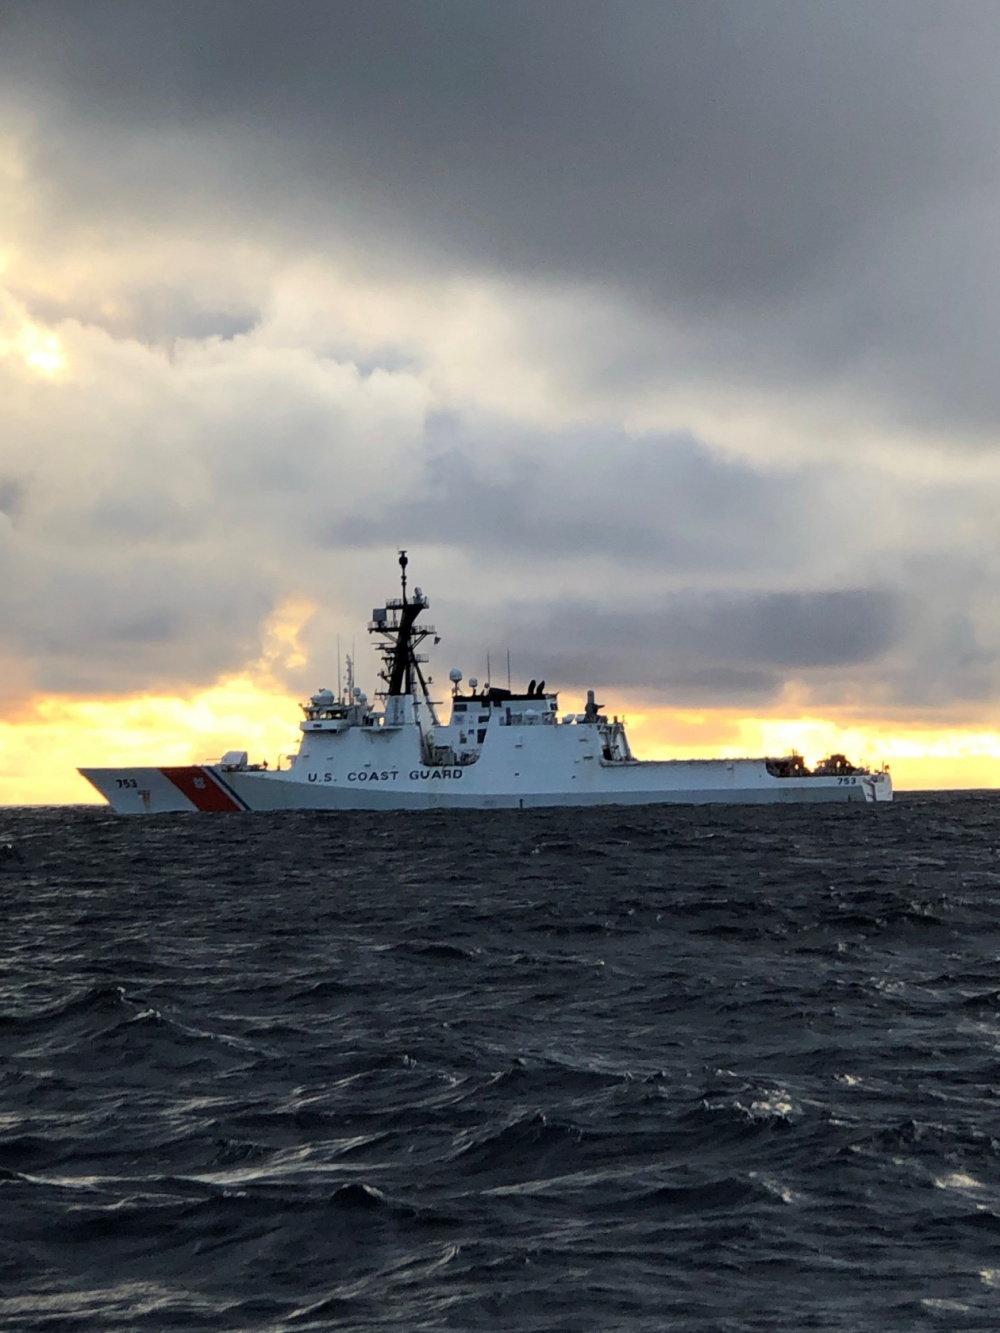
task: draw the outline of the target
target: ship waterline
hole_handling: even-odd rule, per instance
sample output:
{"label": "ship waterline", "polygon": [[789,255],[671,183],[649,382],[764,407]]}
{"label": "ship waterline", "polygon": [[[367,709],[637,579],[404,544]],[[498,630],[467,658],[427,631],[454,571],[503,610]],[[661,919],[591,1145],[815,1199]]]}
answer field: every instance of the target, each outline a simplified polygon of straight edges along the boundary
{"label": "ship waterline", "polygon": [[378,708],[354,683],[353,663],[349,661],[345,691],[319,690],[304,706],[299,750],[278,770],[250,763],[246,752],[233,750],[216,763],[174,767],[85,768],[80,771],[116,811],[123,813],[268,811],[273,810],[376,810],[489,809],[615,805],[882,802],[892,798],[890,772],[854,766],[837,754],[810,771],[799,756],[641,761],[633,757],[623,720],[608,718],[590,690],[584,713],[559,716],[557,694],[534,680],[521,692],[471,680],[463,690],[461,672],[452,671],[451,716],[442,724],[423,669],[426,658],[418,648],[435,629],[418,621],[429,604],[419,587],[408,593],[406,552],[400,554],[402,594],[374,611],[368,630],[378,642],[383,663]]}

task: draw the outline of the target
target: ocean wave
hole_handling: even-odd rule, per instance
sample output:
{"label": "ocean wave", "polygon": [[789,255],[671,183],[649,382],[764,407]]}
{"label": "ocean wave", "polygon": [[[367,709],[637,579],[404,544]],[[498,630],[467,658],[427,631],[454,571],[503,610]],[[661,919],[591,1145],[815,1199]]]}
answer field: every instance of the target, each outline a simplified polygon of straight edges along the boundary
{"label": "ocean wave", "polygon": [[0,967],[0,1321],[5,1330],[98,1333],[124,1329],[278,1330],[590,1329],[793,1332],[993,1325],[1000,1175],[995,798],[901,800],[885,810],[720,810],[529,812],[422,817],[267,815],[241,821],[112,819],[101,812],[11,812],[11,832],[26,860],[0,878]]}

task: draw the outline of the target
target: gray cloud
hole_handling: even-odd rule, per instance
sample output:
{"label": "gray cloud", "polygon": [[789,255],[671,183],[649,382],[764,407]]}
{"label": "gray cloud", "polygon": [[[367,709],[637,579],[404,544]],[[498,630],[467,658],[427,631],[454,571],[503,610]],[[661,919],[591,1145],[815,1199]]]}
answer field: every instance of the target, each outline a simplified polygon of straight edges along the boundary
{"label": "gray cloud", "polygon": [[[153,286],[130,284],[127,293],[118,292],[114,310],[110,311],[98,301],[73,303],[72,315],[77,319],[106,329],[112,336],[135,338],[147,344],[171,346],[179,339],[202,340],[212,338],[227,340],[249,332],[259,320],[259,311],[250,309],[221,309],[198,292],[167,284]],[[52,325],[67,316],[65,299],[29,292],[25,294],[27,307],[32,318]]]}
{"label": "gray cloud", "polygon": [[4,580],[0,603],[3,625],[0,644],[20,660],[31,663],[38,689],[56,692],[86,693],[147,691],[208,684],[261,654],[260,626],[278,599],[263,570],[254,568],[252,581],[241,580],[218,564],[214,553],[205,547],[143,556],[131,548],[126,562],[113,547],[68,558],[64,550],[25,551],[17,561],[0,559]]}
{"label": "gray cloud", "polygon": [[[1000,621],[992,597],[1000,571],[992,474],[901,467],[901,421],[955,442],[974,429],[992,444],[1000,414],[992,347],[1000,335],[996,243],[999,8],[990,0],[849,0],[825,7],[786,0],[670,0],[614,6],[590,0],[511,0],[506,4],[244,0],[27,0],[0,5],[0,101],[26,151],[31,216],[22,233],[38,272],[10,271],[35,320],[77,319],[63,332],[82,371],[47,386],[0,383],[3,452],[0,519],[0,643],[32,660],[45,688],[95,690],[205,683],[257,655],[262,621],[285,596],[310,595],[323,607],[308,635],[316,661],[380,593],[396,544],[408,544],[436,601],[450,614],[446,641],[472,660],[489,643],[566,687],[647,690],[673,702],[768,702],[792,679],[834,703],[875,690],[885,707],[942,709],[1000,697]],[[496,308],[530,294],[511,321],[520,358],[497,368],[510,411],[475,398],[494,371],[487,337],[466,380],[441,373],[462,348],[420,336],[449,280],[489,284]],[[721,393],[761,387],[784,440],[795,433],[794,396],[824,386],[832,417],[781,466],[738,458],[743,420],[728,401],[732,429],[629,429],[650,395],[658,421],[683,428],[693,399],[709,417]],[[422,291],[415,317],[325,324],[296,294],[276,316],[274,272],[302,257]],[[592,423],[574,431],[551,406],[531,413],[517,395],[535,364]],[[73,256],[114,255],[120,246],[130,260],[73,286]],[[898,455],[883,467],[885,435]]]}
{"label": "gray cloud", "polygon": [[328,546],[389,546],[404,538],[410,545],[444,544],[489,558],[572,561],[597,556],[654,567],[661,578],[724,574],[754,581],[794,568],[796,578],[809,581],[829,550],[839,551],[845,531],[875,522],[877,510],[855,494],[845,495],[842,469],[814,466],[782,471],[729,458],[688,434],[634,436],[618,431],[530,434],[501,421],[455,417],[429,421],[424,466],[415,486],[375,507],[342,514],[319,530]]}
{"label": "gray cloud", "polygon": [[[651,692],[672,703],[767,703],[789,679],[808,680],[828,676],[831,668],[864,666],[880,661],[899,643],[905,622],[903,600],[890,589],[859,588],[810,592],[684,593],[639,603],[628,601],[617,609],[583,600],[562,600],[529,610],[513,606],[478,627],[501,652],[509,647],[518,666],[552,685],[576,691],[593,686],[610,691],[629,689]],[[482,647],[464,637],[458,648],[481,655]],[[493,665],[502,666],[499,653]]]}
{"label": "gray cloud", "polygon": [[27,491],[26,483],[19,479],[8,478],[0,480],[0,513],[12,521],[19,517],[23,509]]}
{"label": "gray cloud", "polygon": [[[897,705],[965,699],[996,688],[1000,643],[987,629],[996,619],[984,596],[991,569],[988,543],[975,533],[963,564],[922,555],[935,519],[950,533],[970,511],[967,492],[956,485],[947,500],[920,486],[888,507],[871,478],[860,488],[848,469],[806,463],[781,470],[734,460],[688,434],[633,436],[623,431],[535,432],[480,413],[431,416],[397,403],[407,372],[374,380],[299,352],[271,358],[250,339],[194,351],[180,363],[125,345],[104,380],[66,390],[62,418],[52,418],[47,386],[39,385],[17,430],[36,469],[17,527],[6,530],[0,610],[3,644],[35,664],[38,683],[52,690],[136,689],[205,684],[259,656],[263,621],[285,596],[308,596],[322,609],[307,634],[313,673],[331,664],[336,634],[352,633],[392,580],[396,544],[410,545],[414,573],[441,609],[446,652],[466,667],[492,645],[562,687],[646,690],[674,703],[767,702],[790,680],[807,680],[819,699],[842,699],[874,663],[883,697]],[[146,382],[139,405],[114,400],[122,375]],[[937,608],[968,622],[966,635],[952,634]],[[95,414],[100,429],[75,432]],[[80,441],[92,450],[81,468]],[[984,497],[983,531],[992,511]]]}
{"label": "gray cloud", "polygon": [[988,0],[889,0],[818,7],[787,0],[678,0],[613,7],[587,0],[477,7],[451,0],[385,0],[369,6],[302,0],[292,12],[274,0],[217,0],[211,5],[132,0],[8,4],[1,67],[6,83],[42,117],[34,165],[70,214],[199,223],[212,216],[261,235],[349,236],[388,263],[429,262],[623,291],[688,329],[710,370],[807,383],[844,375],[912,420],[950,418],[965,428],[996,425],[1000,412],[989,350],[1000,331],[990,287],[997,227],[995,129],[1000,103],[992,56],[1000,37],[1000,11]]}

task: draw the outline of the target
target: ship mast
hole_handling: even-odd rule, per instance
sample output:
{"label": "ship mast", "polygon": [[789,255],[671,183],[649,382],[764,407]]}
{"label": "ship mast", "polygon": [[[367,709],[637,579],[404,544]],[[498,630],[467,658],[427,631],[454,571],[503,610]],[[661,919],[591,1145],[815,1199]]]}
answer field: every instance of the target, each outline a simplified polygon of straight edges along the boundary
{"label": "ship mast", "polygon": [[424,639],[436,633],[433,625],[416,625],[417,618],[430,604],[418,586],[412,595],[408,594],[407,575],[408,558],[405,550],[400,550],[401,597],[387,600],[383,607],[375,608],[368,630],[382,639],[379,649],[383,659],[383,668],[379,675],[387,687],[377,692],[380,698],[389,699],[412,695],[416,704],[425,703],[434,726],[439,724],[421,666],[428,661],[427,655],[417,651]]}

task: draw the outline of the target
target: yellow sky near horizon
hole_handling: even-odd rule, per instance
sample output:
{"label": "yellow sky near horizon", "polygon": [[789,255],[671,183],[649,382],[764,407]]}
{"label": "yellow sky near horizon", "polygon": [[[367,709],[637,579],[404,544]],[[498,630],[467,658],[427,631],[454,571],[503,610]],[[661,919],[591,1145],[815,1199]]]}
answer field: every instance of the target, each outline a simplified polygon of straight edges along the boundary
{"label": "yellow sky near horizon", "polygon": [[[13,717],[0,721],[0,805],[99,803],[100,798],[76,772],[77,766],[129,766],[179,764],[216,759],[228,749],[248,749],[253,759],[271,762],[297,748],[298,700],[268,680],[257,680],[250,674],[231,678],[187,697],[152,695],[97,699],[39,698],[21,706]],[[890,763],[896,790],[1000,787],[1000,732],[985,730],[861,726],[814,717],[747,716],[721,710],[692,713],[653,709],[629,715],[629,735],[638,758],[684,758],[787,753],[795,747],[811,762],[837,750],[858,761]]]}

